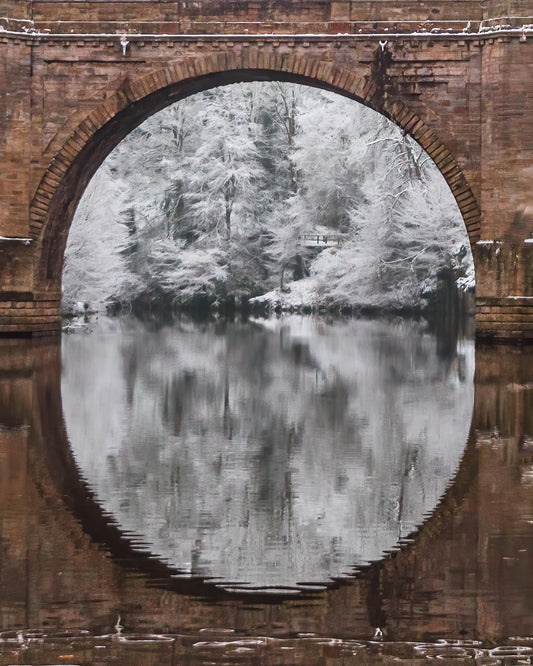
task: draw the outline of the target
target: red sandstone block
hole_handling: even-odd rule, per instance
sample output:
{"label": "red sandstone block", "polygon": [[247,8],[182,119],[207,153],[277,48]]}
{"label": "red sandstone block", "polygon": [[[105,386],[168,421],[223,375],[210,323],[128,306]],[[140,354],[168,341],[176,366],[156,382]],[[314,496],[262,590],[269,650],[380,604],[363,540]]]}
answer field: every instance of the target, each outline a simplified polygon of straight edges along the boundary
{"label": "red sandstone block", "polygon": [[413,132],[418,128],[420,128],[422,122],[417,114],[414,114],[410,120],[404,125],[404,129],[409,133],[414,135]]}
{"label": "red sandstone block", "polygon": [[431,156],[432,152],[437,150],[441,145],[440,139],[434,134],[433,134],[432,138],[428,138],[427,141],[427,145],[423,146],[427,153]]}
{"label": "red sandstone block", "polygon": [[499,312],[495,313],[488,313],[479,313],[476,318],[476,321],[487,323],[501,322],[507,326],[508,324],[512,324],[517,327],[533,327],[533,313],[528,313],[520,315],[503,313]]}
{"label": "red sandstone block", "polygon": [[34,210],[36,215],[38,215],[41,213],[46,213],[48,210],[48,200],[43,198],[40,194],[36,194],[36,195],[31,203],[32,210]]}
{"label": "red sandstone block", "polygon": [[459,202],[461,211],[465,215],[471,211],[475,211],[479,212],[479,208],[477,203],[472,197]]}
{"label": "red sandstone block", "polygon": [[480,219],[480,213],[479,209],[474,209],[476,210],[468,211],[467,213],[463,214],[463,219],[469,228],[470,224]]}
{"label": "red sandstone block", "polygon": [[446,176],[451,176],[457,173],[460,173],[460,170],[454,158],[450,155],[447,159],[442,160],[438,165],[441,172],[443,176],[448,177]]}
{"label": "red sandstone block", "polygon": [[49,316],[37,316],[33,314],[26,316],[0,317],[0,325],[7,324],[13,326],[21,326],[30,325],[36,327],[39,325],[39,329],[43,324],[49,324],[58,319],[57,312],[55,315]]}
{"label": "red sandstone block", "polygon": [[456,189],[452,188],[455,198],[457,202],[472,200],[474,199],[471,189],[467,186],[465,187]]}

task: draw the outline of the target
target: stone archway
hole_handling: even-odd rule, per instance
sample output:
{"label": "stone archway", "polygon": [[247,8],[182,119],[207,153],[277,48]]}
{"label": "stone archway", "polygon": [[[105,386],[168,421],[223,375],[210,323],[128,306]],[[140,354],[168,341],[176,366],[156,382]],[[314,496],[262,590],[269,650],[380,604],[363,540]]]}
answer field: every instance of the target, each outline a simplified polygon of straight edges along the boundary
{"label": "stone archway", "polygon": [[293,55],[270,53],[257,49],[248,49],[239,55],[233,52],[219,52],[212,55],[188,57],[132,81],[127,81],[82,121],[56,154],[44,175],[31,202],[31,236],[38,241],[34,279],[37,290],[50,294],[59,304],[62,267],[68,231],[78,203],[88,182],[107,155],[130,131],[153,113],[189,95],[220,85],[245,81],[280,80],[304,84],[333,91],[362,103],[386,116],[416,140],[428,153],[446,180],[461,210],[471,245],[480,238],[480,211],[472,190],[455,158],[419,115],[411,111],[400,99],[385,92],[378,73],[374,76],[364,76],[365,68],[342,67],[325,61]]}

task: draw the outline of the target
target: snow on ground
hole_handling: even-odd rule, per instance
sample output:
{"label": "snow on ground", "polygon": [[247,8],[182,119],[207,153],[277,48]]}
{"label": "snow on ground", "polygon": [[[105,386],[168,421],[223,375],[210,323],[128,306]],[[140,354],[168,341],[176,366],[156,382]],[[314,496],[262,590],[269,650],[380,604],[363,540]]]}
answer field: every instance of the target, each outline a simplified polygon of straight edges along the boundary
{"label": "snow on ground", "polygon": [[305,308],[317,308],[320,304],[320,299],[319,294],[321,280],[314,276],[313,276],[296,281],[290,282],[283,291],[279,288],[268,292],[260,296],[250,299],[249,302],[252,307],[255,305],[266,306],[272,309],[280,308],[287,311],[292,309],[297,310]]}

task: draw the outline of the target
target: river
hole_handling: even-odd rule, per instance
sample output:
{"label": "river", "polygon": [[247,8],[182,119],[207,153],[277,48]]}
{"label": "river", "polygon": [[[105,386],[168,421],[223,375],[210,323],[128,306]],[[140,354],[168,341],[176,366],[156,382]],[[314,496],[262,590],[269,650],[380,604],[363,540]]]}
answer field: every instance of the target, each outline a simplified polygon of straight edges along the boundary
{"label": "river", "polygon": [[529,350],[476,348],[472,336],[414,321],[294,316],[276,318],[196,321],[183,317],[167,324],[130,318],[101,319],[58,340],[0,340],[0,458],[3,471],[0,492],[0,664],[136,664],[140,666],[191,663],[370,663],[443,657],[490,664],[528,661],[533,645],[533,425],[533,353]]}

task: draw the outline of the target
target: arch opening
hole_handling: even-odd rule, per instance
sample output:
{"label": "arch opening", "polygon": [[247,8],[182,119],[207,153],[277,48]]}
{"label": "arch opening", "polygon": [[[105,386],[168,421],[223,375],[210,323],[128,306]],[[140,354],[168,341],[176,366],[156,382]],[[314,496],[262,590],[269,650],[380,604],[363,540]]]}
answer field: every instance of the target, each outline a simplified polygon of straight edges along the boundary
{"label": "arch opening", "polygon": [[68,231],[78,203],[88,183],[109,152],[130,132],[147,118],[168,105],[194,94],[217,86],[240,82],[263,81],[277,81],[299,83],[337,93],[361,103],[388,117],[425,148],[445,178],[463,215],[471,244],[478,238],[479,220],[477,204],[460,168],[432,130],[415,114],[410,113],[402,102],[372,98],[376,91],[365,81],[355,81],[354,75],[322,63],[294,61],[290,72],[286,62],[274,69],[246,68],[233,64],[233,68],[224,69],[217,60],[209,58],[195,66],[169,68],[138,81],[127,84],[104,104],[89,114],[59,152],[41,182],[32,203],[32,216],[34,235],[41,240],[36,276],[42,292],[58,293]]}
{"label": "arch opening", "polygon": [[[329,83],[298,75],[259,70],[235,71],[207,75],[186,83],[160,89],[137,102],[128,105],[91,137],[61,182],[49,208],[48,224],[44,227],[42,260],[40,266],[41,279],[48,283],[50,292],[59,283],[62,274],[64,249],[66,245],[68,229],[82,194],[91,178],[110,152],[134,126],[138,126],[147,117],[155,117],[157,110],[173,105],[176,99],[193,98],[197,90],[208,91],[216,84],[226,86],[236,81],[276,81],[304,83],[306,91],[311,87],[337,94],[330,97],[342,101],[338,94],[362,103],[363,107],[372,109],[374,105],[367,103],[355,94],[350,94]],[[427,248],[421,248],[420,252],[411,252],[412,257],[397,258],[394,254],[379,260],[390,271],[390,265],[427,254]],[[430,155],[424,152],[421,147],[417,147],[417,154],[409,168],[420,170],[416,160],[432,161]],[[391,197],[391,208],[399,202],[395,198],[397,193],[392,192],[387,195]],[[376,138],[375,143],[390,141],[392,137]],[[461,253],[469,252],[465,236]],[[413,151],[414,142],[406,146],[406,154]],[[344,307],[348,304],[337,297],[336,304]],[[315,236],[315,228],[307,230],[310,236]],[[386,114],[381,110],[378,117],[383,118]],[[404,129],[403,141],[408,133]],[[327,227],[323,238],[328,237]],[[283,291],[283,276],[280,286]],[[395,140],[399,141],[399,131]]]}

